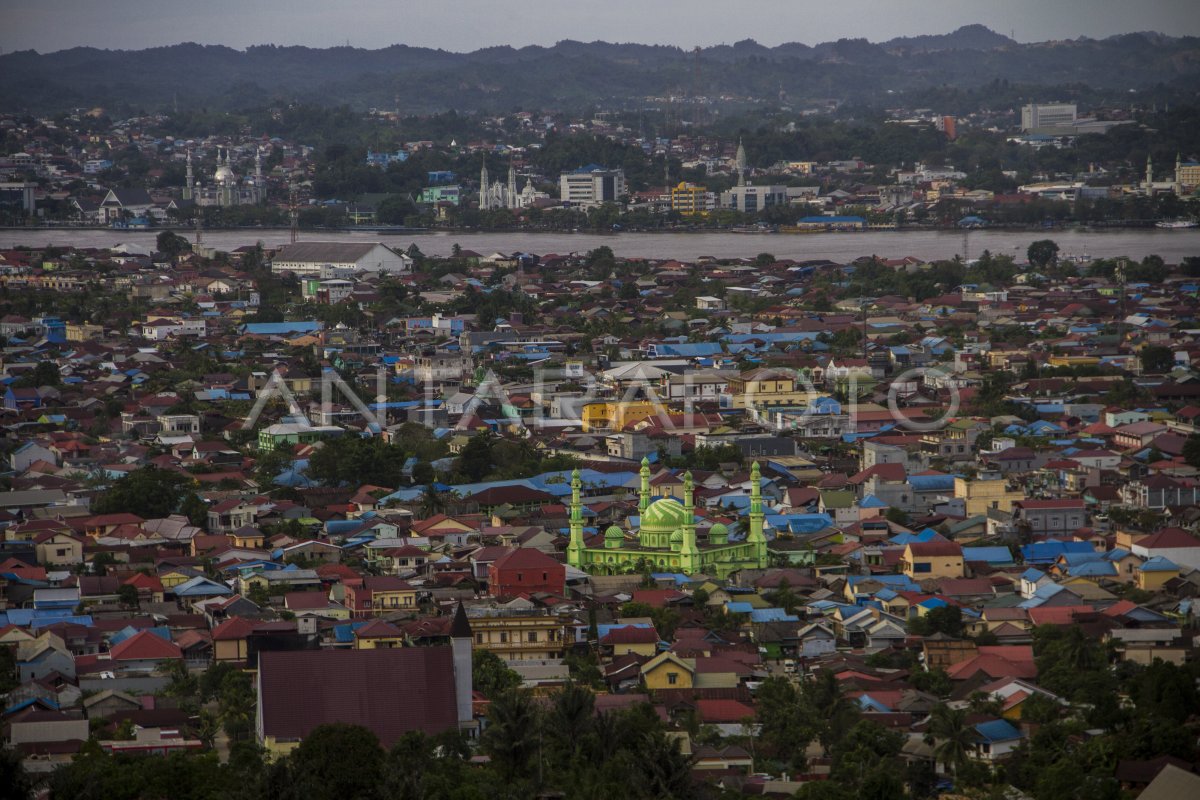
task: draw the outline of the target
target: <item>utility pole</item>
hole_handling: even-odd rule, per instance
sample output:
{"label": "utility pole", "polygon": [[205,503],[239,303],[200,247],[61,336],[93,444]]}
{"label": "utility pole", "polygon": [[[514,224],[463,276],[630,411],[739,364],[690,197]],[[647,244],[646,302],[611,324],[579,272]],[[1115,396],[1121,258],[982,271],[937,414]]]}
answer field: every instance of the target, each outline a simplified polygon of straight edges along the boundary
{"label": "utility pole", "polygon": [[1124,344],[1124,336],[1126,312],[1126,259],[1121,258],[1114,273],[1114,277],[1117,283],[1119,295],[1118,343],[1118,354]]}

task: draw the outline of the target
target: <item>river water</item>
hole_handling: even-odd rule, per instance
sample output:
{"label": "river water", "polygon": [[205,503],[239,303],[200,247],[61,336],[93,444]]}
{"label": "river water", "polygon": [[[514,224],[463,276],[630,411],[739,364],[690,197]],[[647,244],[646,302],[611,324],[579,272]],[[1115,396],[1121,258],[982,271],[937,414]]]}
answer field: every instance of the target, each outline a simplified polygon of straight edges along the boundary
{"label": "river water", "polygon": [[[584,252],[606,244],[618,257],[691,260],[704,256],[720,258],[751,257],[763,252],[790,259],[829,259],[843,264],[861,256],[877,255],[886,258],[913,256],[924,259],[949,259],[964,252],[963,231],[915,231],[870,231],[857,233],[778,234],[692,233],[496,233],[434,232],[383,234],[376,232],[301,232],[300,241],[379,241],[401,249],[415,242],[424,254],[449,256],[454,244],[481,254],[523,252],[540,254]],[[1063,255],[1103,258],[1128,256],[1137,260],[1155,253],[1171,264],[1187,256],[1200,256],[1200,229],[1129,229],[1106,231],[970,231],[966,245],[969,257],[975,258],[986,249],[995,254],[1009,254],[1023,262],[1029,243],[1047,237],[1057,242]],[[0,229],[0,249],[24,245],[34,247],[55,246],[103,247],[130,242],[152,251],[158,231],[119,231],[107,229]],[[204,245],[227,251],[260,241],[267,246],[286,244],[291,238],[288,229],[204,231]],[[183,228],[178,232],[192,239],[192,232]]]}

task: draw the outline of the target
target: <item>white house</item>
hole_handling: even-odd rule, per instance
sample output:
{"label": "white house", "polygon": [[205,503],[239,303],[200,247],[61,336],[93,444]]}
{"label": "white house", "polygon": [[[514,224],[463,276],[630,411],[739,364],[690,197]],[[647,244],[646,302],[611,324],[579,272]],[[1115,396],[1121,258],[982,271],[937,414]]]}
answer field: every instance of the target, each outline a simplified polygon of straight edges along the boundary
{"label": "white house", "polygon": [[1200,539],[1187,533],[1179,528],[1166,528],[1133,544],[1131,548],[1133,554],[1148,560],[1155,557],[1161,557],[1181,567],[1200,569]]}

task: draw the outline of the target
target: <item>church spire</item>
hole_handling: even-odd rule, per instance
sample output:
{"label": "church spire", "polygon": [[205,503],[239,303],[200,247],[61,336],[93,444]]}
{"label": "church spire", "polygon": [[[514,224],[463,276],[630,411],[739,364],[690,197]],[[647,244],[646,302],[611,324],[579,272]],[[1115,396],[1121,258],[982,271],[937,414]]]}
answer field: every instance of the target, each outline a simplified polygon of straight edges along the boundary
{"label": "church spire", "polygon": [[507,186],[506,207],[511,208],[516,207],[517,188],[517,178],[516,174],[515,163],[510,154]]}
{"label": "church spire", "polygon": [[480,183],[480,199],[479,204],[480,210],[488,210],[491,208],[490,199],[490,187],[488,171],[486,163],[486,154],[484,154],[481,170]]}

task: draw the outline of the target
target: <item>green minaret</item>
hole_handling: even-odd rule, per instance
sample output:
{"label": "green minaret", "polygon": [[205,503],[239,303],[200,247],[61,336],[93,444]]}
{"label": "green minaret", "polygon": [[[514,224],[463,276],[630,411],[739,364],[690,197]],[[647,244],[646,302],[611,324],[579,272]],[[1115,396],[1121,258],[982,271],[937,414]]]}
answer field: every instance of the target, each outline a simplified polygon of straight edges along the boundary
{"label": "green minaret", "polygon": [[694,512],[694,490],[692,473],[688,471],[683,475],[684,481],[683,489],[684,495],[683,505],[684,513],[684,521],[682,527],[682,542],[680,553],[682,571],[686,574],[694,574],[700,571],[700,555],[696,540],[696,534]]}
{"label": "green minaret", "polygon": [[641,463],[640,474],[639,507],[639,515],[644,514],[650,502],[650,465],[647,457],[644,457]]}
{"label": "green minaret", "polygon": [[768,562],[767,553],[767,544],[763,531],[764,517],[761,493],[761,476],[759,464],[754,462],[750,471],[751,487],[751,498],[749,518],[749,531],[746,542],[752,546],[752,558],[757,561],[758,568],[765,568]]}
{"label": "green minaret", "polygon": [[571,495],[569,523],[570,539],[567,550],[568,564],[577,568],[582,568],[584,551],[582,505],[581,498],[581,482],[579,470],[575,469],[572,473],[571,484]]}

